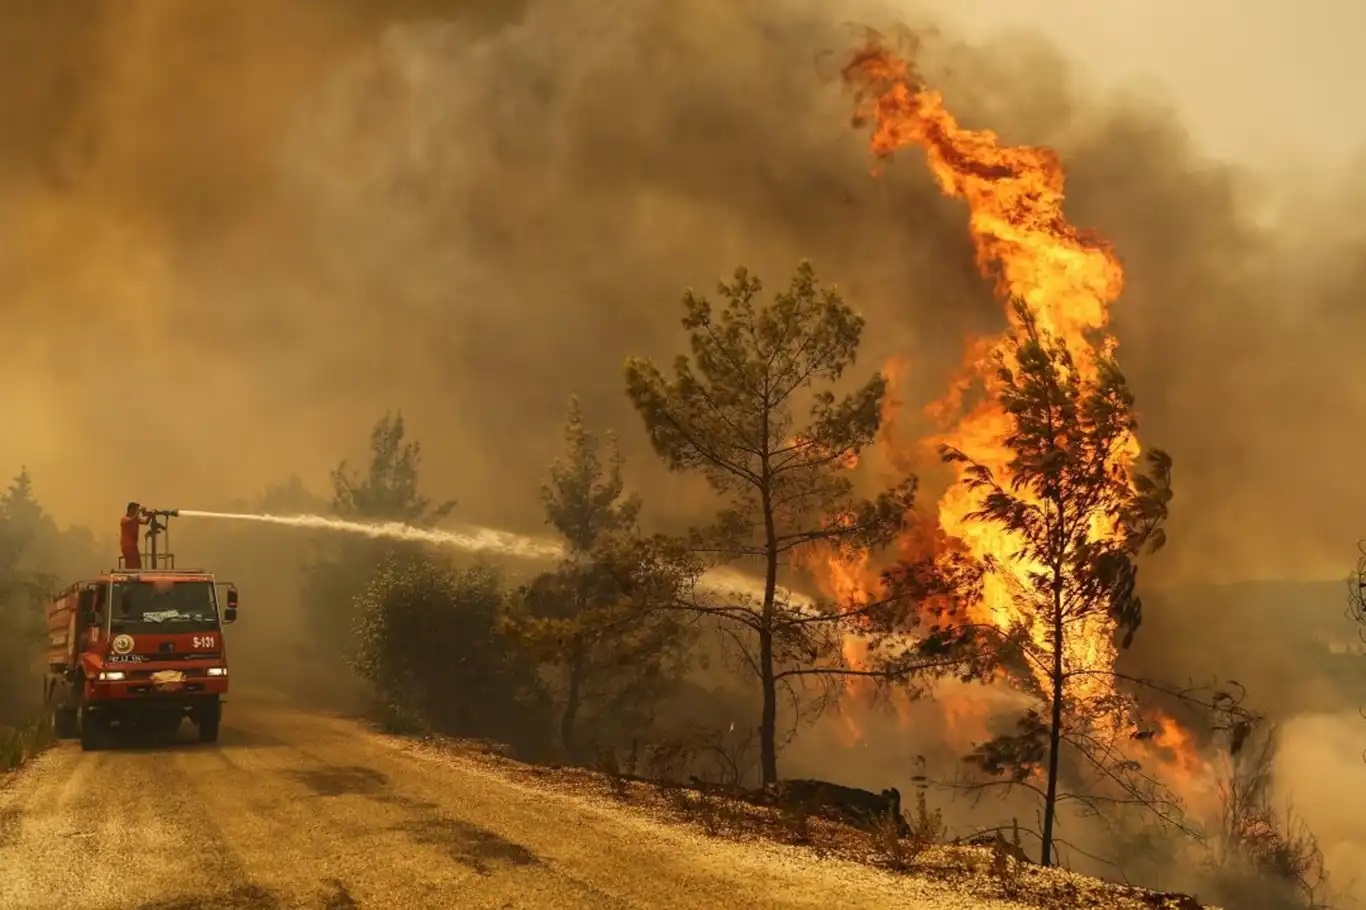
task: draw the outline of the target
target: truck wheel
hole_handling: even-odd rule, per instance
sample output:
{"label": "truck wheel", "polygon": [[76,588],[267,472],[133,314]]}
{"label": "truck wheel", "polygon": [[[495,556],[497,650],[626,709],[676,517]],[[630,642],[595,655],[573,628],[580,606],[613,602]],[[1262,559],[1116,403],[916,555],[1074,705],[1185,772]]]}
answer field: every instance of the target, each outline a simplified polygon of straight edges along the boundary
{"label": "truck wheel", "polygon": [[79,717],[78,722],[81,745],[83,751],[93,751],[103,747],[107,737],[107,726],[103,719],[96,713],[92,712],[88,706],[82,706],[79,710]]}
{"label": "truck wheel", "polygon": [[52,721],[54,736],[58,740],[75,738],[78,734],[78,727],[76,711],[70,708],[59,706],[55,706],[52,710]]}
{"label": "truck wheel", "polygon": [[200,708],[196,715],[196,720],[199,741],[203,743],[212,743],[217,741],[219,733],[221,714],[221,703],[216,700]]}

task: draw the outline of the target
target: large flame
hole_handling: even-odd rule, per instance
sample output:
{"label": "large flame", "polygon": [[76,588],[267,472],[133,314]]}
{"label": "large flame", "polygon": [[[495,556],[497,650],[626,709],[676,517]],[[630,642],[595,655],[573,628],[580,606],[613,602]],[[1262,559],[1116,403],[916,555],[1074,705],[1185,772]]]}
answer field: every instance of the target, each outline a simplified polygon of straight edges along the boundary
{"label": "large flame", "polygon": [[[857,124],[871,127],[871,149],[880,160],[909,145],[920,148],[942,192],[966,202],[977,264],[1007,306],[1007,317],[1013,321],[1012,301],[1022,301],[1038,320],[1039,327],[1065,343],[1082,371],[1094,374],[1096,357],[1114,344],[1104,333],[1109,306],[1123,290],[1123,270],[1108,243],[1069,224],[1062,211],[1065,175],[1056,152],[1046,148],[1005,145],[993,131],[963,129],[945,106],[942,94],[924,86],[910,62],[875,44],[857,55],[844,70],[845,80],[858,90]],[[982,600],[971,608],[972,620],[1004,628],[1023,621],[1039,645],[1047,647],[1047,629],[1022,612],[1015,593],[1035,567],[1018,555],[1022,547],[1016,534],[968,517],[981,507],[983,494],[964,483],[953,483],[939,501],[938,520],[942,533],[961,542],[973,557],[999,567],[985,578]],[[1004,351],[1004,335],[971,343],[961,380],[932,409],[946,428],[929,442],[949,444],[991,470],[1000,482],[1008,483],[1011,452],[1004,443],[1012,424],[994,392],[993,356]],[[1113,629],[1105,617],[1071,625],[1064,643],[1065,662],[1070,670],[1108,670],[1114,663]],[[1073,676],[1077,695],[1107,695],[1110,684],[1103,675]],[[1139,450],[1135,439],[1114,456],[1127,468]],[[964,392],[979,382],[988,392],[966,408]],[[1098,519],[1091,530],[1097,536],[1114,532]]]}
{"label": "large flame", "polygon": [[[993,281],[1010,322],[1015,323],[1014,300],[1023,302],[1043,330],[1064,343],[1085,378],[1094,377],[1098,356],[1112,353],[1116,342],[1105,331],[1110,307],[1124,289],[1123,269],[1107,242],[1070,224],[1063,213],[1065,175],[1057,153],[1047,148],[1004,145],[993,131],[964,129],[946,108],[941,93],[925,87],[910,62],[875,44],[856,55],[844,70],[845,80],[859,92],[856,124],[871,127],[871,151],[883,161],[901,148],[918,147],[943,193],[968,203],[970,233],[981,272]],[[1048,648],[1047,629],[1022,610],[1015,592],[1036,567],[1021,557],[1019,537],[992,524],[969,518],[981,507],[981,493],[955,481],[939,499],[937,527],[917,522],[901,543],[902,556],[912,557],[953,547],[998,568],[984,579],[981,601],[969,607],[971,620],[1007,629],[1022,621],[1039,645]],[[991,470],[999,482],[1009,484],[1012,453],[1005,445],[1012,421],[1001,406],[993,366],[994,357],[1005,352],[1006,334],[970,341],[961,372],[946,395],[927,409],[943,430],[922,442],[931,447],[949,444]],[[1113,695],[1112,669],[1116,658],[1113,623],[1103,615],[1070,624],[1063,644],[1067,670],[1102,672],[1071,677],[1068,693],[1083,700]],[[1210,770],[1183,728],[1160,712],[1147,724],[1133,710],[1107,719],[1121,735],[1157,723],[1147,740],[1182,795],[1203,794]],[[827,594],[846,604],[867,603],[877,582],[868,554],[844,550],[814,554],[817,579]],[[897,392],[904,363],[896,359],[884,367],[890,383],[879,443],[889,465],[903,474],[918,461],[898,437],[901,402]],[[949,737],[979,741],[986,736],[986,705],[959,692],[943,702]],[[1132,436],[1112,455],[1116,467],[1128,472],[1141,450]],[[861,642],[849,640],[844,656],[852,666],[863,666],[865,650]],[[1097,539],[1116,532],[1101,515],[1094,517],[1090,533]],[[852,741],[862,737],[856,718],[845,714],[845,735]],[[973,387],[986,391],[967,404]],[[1119,699],[1091,702],[1118,705]]]}

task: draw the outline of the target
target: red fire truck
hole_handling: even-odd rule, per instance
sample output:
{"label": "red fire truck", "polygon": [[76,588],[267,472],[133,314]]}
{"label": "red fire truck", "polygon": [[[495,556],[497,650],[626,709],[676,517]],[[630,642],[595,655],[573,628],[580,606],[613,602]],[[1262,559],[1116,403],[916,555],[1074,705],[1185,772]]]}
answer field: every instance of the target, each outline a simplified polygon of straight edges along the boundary
{"label": "red fire truck", "polygon": [[[43,688],[56,733],[61,738],[79,737],[83,750],[97,749],[106,744],[113,729],[136,727],[159,732],[174,732],[187,716],[197,726],[200,742],[214,742],[218,738],[222,701],[228,690],[228,662],[222,626],[237,619],[237,590],[231,583],[218,582],[211,573],[196,569],[177,569],[172,553],[157,553],[158,536],[169,536],[167,525],[157,519],[176,517],[175,509],[152,512],[147,534],[151,552],[142,555],[143,568],[128,570],[120,567],[73,584],[58,593],[47,607],[47,672]],[[226,589],[220,609],[219,589]]]}

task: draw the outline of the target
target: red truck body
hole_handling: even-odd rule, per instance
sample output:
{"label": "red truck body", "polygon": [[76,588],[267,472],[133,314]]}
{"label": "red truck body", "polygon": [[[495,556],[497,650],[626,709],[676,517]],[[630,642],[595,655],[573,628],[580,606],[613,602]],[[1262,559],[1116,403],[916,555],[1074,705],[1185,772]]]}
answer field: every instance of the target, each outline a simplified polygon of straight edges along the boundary
{"label": "red truck body", "polygon": [[138,571],[113,570],[69,586],[54,597],[47,607],[47,671],[44,694],[59,738],[79,737],[84,749],[100,748],[114,728],[139,727],[166,732],[176,730],[187,716],[197,727],[201,742],[216,742],[229,676],[223,625],[236,620],[236,589],[228,585],[225,605],[220,610],[219,585],[211,573],[195,570],[153,569]]}

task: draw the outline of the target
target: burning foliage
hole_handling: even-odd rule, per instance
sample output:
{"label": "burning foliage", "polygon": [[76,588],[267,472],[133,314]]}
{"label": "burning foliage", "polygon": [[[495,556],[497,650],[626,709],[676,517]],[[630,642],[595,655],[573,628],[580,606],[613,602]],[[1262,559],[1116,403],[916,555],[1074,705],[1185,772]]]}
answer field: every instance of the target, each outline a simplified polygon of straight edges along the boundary
{"label": "burning foliage", "polygon": [[[959,384],[933,409],[944,427],[932,442],[957,475],[938,503],[939,544],[888,574],[893,584],[919,604],[933,631],[956,627],[976,632],[976,646],[990,649],[1000,670],[1043,707],[1026,713],[1017,730],[980,743],[968,759],[975,767],[1012,785],[1035,788],[1043,801],[1041,862],[1054,861],[1054,829],[1059,799],[1076,799],[1093,811],[1099,801],[1144,804],[1166,820],[1177,821],[1176,800],[1161,780],[1144,772],[1129,746],[1149,739],[1137,698],[1120,690],[1115,667],[1117,648],[1128,646],[1141,621],[1135,557],[1160,548],[1171,494],[1171,459],[1159,449],[1147,452],[1148,473],[1136,469],[1141,450],[1131,394],[1115,360],[1116,342],[1106,331],[1110,305],[1123,289],[1123,268],[1105,240],[1073,227],[1063,213],[1064,173],[1057,155],[1047,148],[1005,146],[992,131],[964,129],[906,59],[876,39],[842,71],[859,104],[854,124],[870,127],[872,153],[884,160],[903,147],[919,147],[943,193],[966,201],[978,265],[1007,306],[1008,332],[971,343]],[[1101,784],[1096,790],[1062,795],[1059,790],[1060,758],[1066,744]],[[1237,710],[1227,696],[1209,706]]]}

